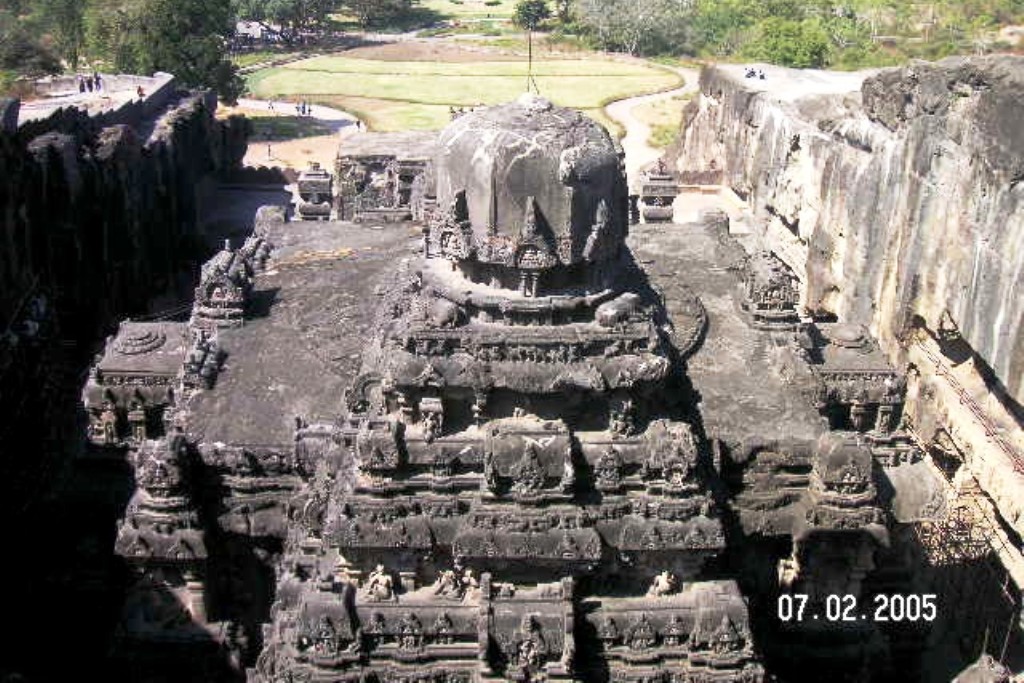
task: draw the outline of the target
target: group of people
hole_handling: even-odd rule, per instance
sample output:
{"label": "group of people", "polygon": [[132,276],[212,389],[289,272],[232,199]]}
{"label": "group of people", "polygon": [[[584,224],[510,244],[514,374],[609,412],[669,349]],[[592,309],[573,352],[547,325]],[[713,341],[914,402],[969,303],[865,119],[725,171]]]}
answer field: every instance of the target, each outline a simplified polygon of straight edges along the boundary
{"label": "group of people", "polygon": [[[312,105],[305,101],[300,101],[295,104],[296,114],[301,117],[312,115]],[[276,104],[274,100],[268,100],[267,106],[269,111],[276,112],[275,105]]]}
{"label": "group of people", "polygon": [[745,78],[758,78],[761,80],[765,80],[766,78],[764,71],[760,69],[755,69],[751,67],[747,67],[745,74]]}
{"label": "group of people", "polygon": [[93,92],[98,92],[103,90],[103,80],[98,72],[95,72],[91,75],[79,75],[78,80],[78,88],[80,93]]}

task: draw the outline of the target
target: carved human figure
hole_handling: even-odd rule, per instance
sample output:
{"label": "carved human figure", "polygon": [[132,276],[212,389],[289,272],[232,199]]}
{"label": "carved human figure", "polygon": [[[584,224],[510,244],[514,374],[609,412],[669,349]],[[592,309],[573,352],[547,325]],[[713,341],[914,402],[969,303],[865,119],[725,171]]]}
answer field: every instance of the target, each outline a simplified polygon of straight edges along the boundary
{"label": "carved human figure", "polygon": [[606,617],[598,628],[598,637],[604,642],[606,647],[612,646],[616,644],[620,637],[620,633],[616,621],[611,617]]}
{"label": "carved human figure", "polygon": [[574,490],[576,478],[575,466],[573,460],[571,446],[566,451],[565,457],[563,463],[563,473],[559,484],[561,489],[565,493],[570,493]]}
{"label": "carved human figure", "polygon": [[536,445],[528,442],[524,448],[523,454],[513,471],[513,491],[520,493],[535,493],[544,487],[545,475],[538,453]]}
{"label": "carved human figure", "polygon": [[450,618],[446,612],[442,612],[437,618],[434,623],[435,640],[437,644],[449,645],[454,641],[453,630],[453,624]]}
{"label": "carved human figure", "polygon": [[103,410],[100,416],[99,420],[101,428],[102,442],[105,445],[114,445],[117,440],[117,429],[116,431],[117,418],[114,405],[111,401],[105,401],[103,405]]}
{"label": "carved human figure", "polygon": [[681,645],[685,636],[685,629],[679,615],[672,615],[669,622],[666,626],[665,632],[664,643],[667,646],[676,647]]}
{"label": "carved human figure", "polygon": [[492,451],[488,450],[483,453],[483,483],[485,488],[492,493],[496,493],[499,485],[497,467],[495,455]]}
{"label": "carved human figure", "polygon": [[144,407],[140,401],[134,400],[131,404],[127,415],[128,421],[131,426],[132,436],[133,440],[141,444],[147,437],[146,414]]}
{"label": "carved human figure", "polygon": [[415,614],[408,612],[403,618],[400,625],[399,636],[399,645],[402,649],[409,650],[418,650],[422,644],[422,627],[421,623]]}
{"label": "carved human figure", "polygon": [[542,666],[544,659],[548,653],[547,643],[537,619],[531,614],[525,614],[522,620],[517,638],[514,644],[515,648],[513,655],[515,664],[522,674],[528,674],[536,671]]}
{"label": "carved human figure", "polygon": [[427,412],[424,416],[422,425],[424,442],[431,443],[439,434],[440,430],[440,426],[438,418],[436,414],[432,412]]}
{"label": "carved human figure", "polygon": [[389,573],[384,569],[383,565],[378,564],[375,569],[370,574],[367,581],[367,592],[369,599],[378,601],[389,600],[394,598],[393,580]]}
{"label": "carved human figure", "polygon": [[628,436],[633,435],[636,431],[635,407],[633,399],[625,399],[618,408],[612,410],[609,423],[610,431],[614,434],[621,436]]}
{"label": "carved human figure", "polygon": [[337,650],[336,632],[327,615],[321,615],[314,636],[314,651],[319,655],[328,655],[335,654]]}
{"label": "carved human figure", "polygon": [[464,593],[464,587],[460,579],[453,570],[442,570],[439,574],[432,588],[434,594],[443,597],[457,599],[461,598]]}
{"label": "carved human figure", "polygon": [[598,487],[602,490],[616,490],[621,486],[622,480],[622,462],[617,449],[613,446],[609,446],[599,459],[595,465],[595,473],[597,480]]}
{"label": "carved human figure", "polygon": [[721,622],[711,636],[711,649],[717,654],[724,654],[738,650],[743,647],[743,639],[733,623],[727,614],[723,614]]}
{"label": "carved human figure", "polygon": [[647,593],[648,596],[659,597],[671,594],[675,592],[677,585],[677,578],[670,572],[666,570],[658,574],[653,581]]}
{"label": "carved human figure", "polygon": [[632,625],[627,636],[628,646],[633,650],[645,650],[653,647],[656,643],[656,633],[645,612],[640,616],[639,620]]}

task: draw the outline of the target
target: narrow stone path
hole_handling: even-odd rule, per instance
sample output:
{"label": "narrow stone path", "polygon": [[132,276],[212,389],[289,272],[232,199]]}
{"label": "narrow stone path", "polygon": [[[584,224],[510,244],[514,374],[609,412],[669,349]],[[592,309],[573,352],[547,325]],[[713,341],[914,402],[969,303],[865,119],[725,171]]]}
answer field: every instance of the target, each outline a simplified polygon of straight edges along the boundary
{"label": "narrow stone path", "polygon": [[658,159],[663,151],[649,147],[648,141],[652,131],[648,125],[633,115],[634,107],[648,103],[666,100],[688,93],[696,92],[698,88],[698,70],[686,68],[672,69],[684,79],[684,84],[679,88],[664,92],[637,96],[616,101],[604,107],[608,116],[622,125],[626,133],[621,142],[626,158],[627,177],[631,191],[636,191],[640,168]]}

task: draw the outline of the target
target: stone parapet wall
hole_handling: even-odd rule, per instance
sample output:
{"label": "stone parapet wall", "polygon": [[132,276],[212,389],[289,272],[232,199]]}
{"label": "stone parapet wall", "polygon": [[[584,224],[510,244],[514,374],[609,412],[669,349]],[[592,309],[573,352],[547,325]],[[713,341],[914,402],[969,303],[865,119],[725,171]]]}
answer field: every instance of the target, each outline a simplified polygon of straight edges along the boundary
{"label": "stone parapet wall", "polygon": [[[140,128],[146,121],[157,117],[166,109],[172,106],[181,93],[174,75],[159,72],[151,77],[118,74],[103,75],[103,91],[86,95],[78,95],[77,76],[65,76],[36,82],[36,92],[47,97],[27,104],[22,113],[22,124],[31,136],[60,126],[62,122],[80,115],[79,111],[103,102],[106,108],[98,112],[92,110],[90,120],[97,126],[127,125]],[[137,90],[140,86],[145,94],[141,99],[137,95]]]}

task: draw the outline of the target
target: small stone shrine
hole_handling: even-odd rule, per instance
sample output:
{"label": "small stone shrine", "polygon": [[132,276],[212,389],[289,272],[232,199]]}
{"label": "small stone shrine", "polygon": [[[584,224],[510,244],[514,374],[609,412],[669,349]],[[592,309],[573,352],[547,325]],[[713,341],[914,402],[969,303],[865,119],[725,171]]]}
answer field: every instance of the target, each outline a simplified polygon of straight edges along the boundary
{"label": "small stone shrine", "polygon": [[321,167],[318,162],[310,162],[309,166],[300,173],[296,182],[298,198],[296,202],[296,213],[299,218],[309,220],[329,220],[333,202],[333,178],[329,172]]}
{"label": "small stone shrine", "polygon": [[657,162],[643,169],[640,174],[640,193],[639,197],[640,211],[645,222],[672,222],[674,213],[674,202],[679,193],[679,184],[677,178],[667,167],[664,161],[660,158]]}

